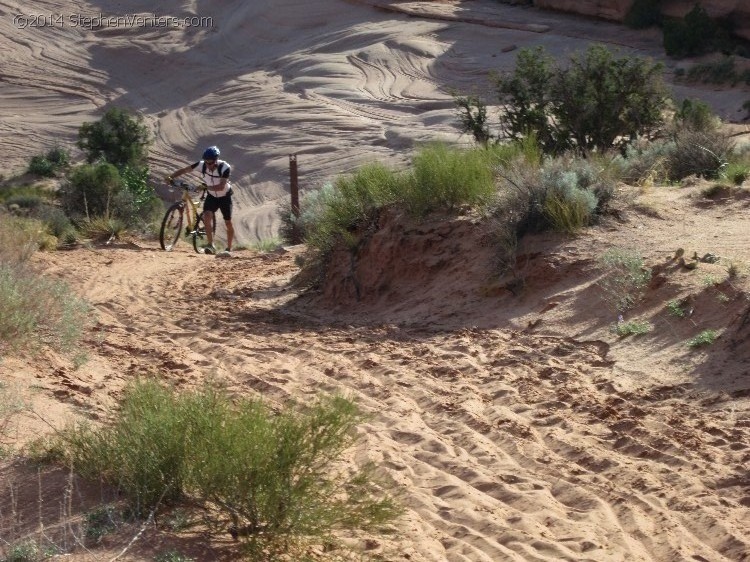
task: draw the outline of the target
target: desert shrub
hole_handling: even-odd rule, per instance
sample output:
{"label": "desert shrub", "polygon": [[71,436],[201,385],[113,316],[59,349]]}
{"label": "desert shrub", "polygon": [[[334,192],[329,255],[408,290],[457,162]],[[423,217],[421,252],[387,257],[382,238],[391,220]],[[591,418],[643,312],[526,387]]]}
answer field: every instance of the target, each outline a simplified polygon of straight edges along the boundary
{"label": "desert shrub", "polygon": [[34,213],[34,217],[39,219],[45,226],[48,233],[61,240],[68,235],[76,231],[72,223],[65,213],[60,208],[49,205],[43,205]]}
{"label": "desert shrub", "polygon": [[186,497],[192,505],[203,505],[216,523],[231,524],[230,531],[248,547],[252,554],[266,560],[293,549],[298,543],[322,541],[334,529],[366,528],[391,520],[398,512],[389,498],[374,483],[369,469],[347,471],[341,463],[341,455],[354,443],[354,431],[363,416],[352,402],[340,397],[324,399],[301,410],[289,408],[275,414],[258,400],[234,399],[213,387],[179,394],[154,382],[138,381],[126,389],[122,406],[112,424],[98,429],[85,425],[70,427],[61,434],[63,446],[75,469],[89,477],[98,477],[118,487],[141,514]]}
{"label": "desert shrub", "polygon": [[519,160],[500,173],[500,195],[496,203],[495,216],[502,216],[513,228],[519,237],[526,233],[551,229],[566,232],[574,232],[592,223],[612,196],[615,184],[602,169],[596,169],[592,163],[579,159],[563,157],[545,162],[540,168]]}
{"label": "desert shrub", "polygon": [[31,158],[27,171],[33,174],[44,177],[54,177],[58,172],[63,170],[69,166],[70,162],[70,156],[68,151],[60,147],[54,147],[43,155],[36,155]]}
{"label": "desert shrub", "polygon": [[281,235],[290,240],[291,229],[296,225],[304,235],[307,243],[325,253],[340,239],[354,248],[358,243],[362,232],[375,224],[381,210],[386,206],[398,204],[413,215],[420,216],[435,210],[455,211],[458,207],[482,205],[493,197],[495,192],[493,168],[500,162],[496,151],[479,148],[466,150],[451,148],[442,144],[434,144],[421,148],[414,157],[412,169],[403,172],[392,170],[380,164],[367,164],[353,174],[337,178],[333,185],[315,195],[309,194],[303,197],[300,204],[301,217],[295,220],[288,204],[284,203],[280,210],[282,221]]}
{"label": "desert shrub", "polygon": [[37,562],[45,558],[44,554],[35,540],[31,539],[26,539],[9,545],[8,544],[6,555],[3,559],[3,562]]}
{"label": "desert shrub", "polygon": [[708,179],[716,179],[727,165],[734,147],[732,140],[725,134],[718,130],[709,130],[703,131],[686,128],[677,131],[674,137],[675,146],[667,158],[666,164],[670,179],[679,180],[691,175],[701,176]]}
{"label": "desert shrub", "polygon": [[648,133],[661,126],[668,95],[661,76],[662,66],[640,58],[627,56],[619,58],[604,46],[593,45],[583,54],[573,54],[566,66],[555,66],[554,61],[539,47],[534,50],[525,49],[519,52],[514,72],[501,74],[496,80],[498,92],[506,107],[502,125],[509,138],[518,139],[533,132],[544,152],[558,153],[573,148],[584,153],[611,148]]}
{"label": "desert shrub", "polygon": [[73,169],[68,182],[61,192],[63,207],[69,216],[92,218],[102,216],[111,216],[113,209],[113,198],[122,190],[123,184],[122,179],[116,167],[107,163],[100,163],[95,165],[82,165]]}
{"label": "desert shrub", "polygon": [[485,103],[476,96],[454,96],[454,102],[458,109],[458,113],[461,125],[463,131],[471,134],[475,141],[479,144],[485,146],[494,138],[490,131],[487,114],[487,108]]}
{"label": "desert shrub", "polygon": [[606,302],[610,304],[617,312],[623,312],[633,307],[640,299],[651,278],[651,272],[644,267],[643,260],[639,254],[633,250],[620,248],[613,248],[604,253],[599,261],[599,267],[602,273],[598,283],[604,294]]}
{"label": "desert shrub", "polygon": [[684,306],[684,302],[679,299],[674,299],[667,302],[666,308],[670,315],[681,318],[686,316],[686,312]]}
{"label": "desert shrub", "polygon": [[65,351],[71,349],[83,334],[90,312],[88,305],[73,294],[71,290],[62,282],[37,275],[22,267],[15,267],[2,263],[0,269],[0,349],[21,349],[43,344]]}
{"label": "desert shrub", "polygon": [[695,131],[715,131],[721,125],[721,121],[714,113],[710,106],[705,101],[689,98],[684,98],[676,110],[673,121],[673,129],[676,131],[687,129]]}
{"label": "desert shrub", "polygon": [[324,218],[327,207],[326,203],[334,194],[334,187],[332,183],[326,183],[319,189],[303,192],[300,197],[300,217],[295,217],[292,211],[290,199],[285,199],[279,206],[278,212],[281,224],[279,230],[280,238],[289,245],[300,241],[295,238],[305,239],[312,235],[315,225],[319,224]]}
{"label": "desert shrub", "polygon": [[696,2],[693,9],[682,19],[668,19],[663,22],[663,42],[665,51],[669,56],[678,57],[686,57],[697,56],[714,51],[728,44],[728,35],[715,21],[710,18],[700,2]]}
{"label": "desert shrub", "polygon": [[720,175],[722,179],[734,185],[742,185],[750,176],[750,164],[741,162],[729,162],[727,166],[723,168]]}
{"label": "desert shrub", "polygon": [[337,178],[332,187],[320,193],[316,208],[311,212],[303,212],[302,221],[307,242],[324,253],[331,249],[338,240],[342,240],[349,245],[356,245],[358,238],[356,233],[370,225],[377,219],[381,208],[395,201],[396,194],[400,191],[397,186],[402,183],[402,175],[379,164],[375,163],[366,165],[357,170],[354,174]]}
{"label": "desert shrub", "polygon": [[113,107],[108,110],[99,121],[83,123],[79,129],[78,147],[85,152],[89,164],[102,160],[119,167],[126,166],[142,166],[146,160],[148,148],[151,142],[151,134],[143,122],[143,118],[132,114],[125,109]]}
{"label": "desert shrub", "polygon": [[116,218],[97,217],[90,220],[82,221],[79,225],[79,231],[83,237],[98,241],[107,241],[114,239],[121,238],[127,228],[126,223]]}
{"label": "desert shrub", "polygon": [[13,266],[23,264],[38,250],[44,236],[44,226],[39,220],[17,217],[5,216],[0,212],[0,263]]}
{"label": "desert shrub", "polygon": [[149,170],[147,167],[123,166],[119,171],[123,184],[123,192],[128,193],[132,202],[132,209],[119,214],[123,217],[132,217],[139,216],[147,220],[151,214],[153,214],[155,208],[162,212],[163,208],[154,190],[149,184]]}
{"label": "desert shrub", "polygon": [[652,184],[667,181],[669,178],[668,159],[675,149],[674,141],[654,141],[646,143],[636,142],[625,147],[623,156],[616,158],[621,168],[623,181],[632,184]]}
{"label": "desert shrub", "polygon": [[589,170],[585,167],[578,170],[571,167],[570,162],[559,161],[552,161],[543,167],[541,171],[541,180],[545,193],[543,207],[543,215],[553,230],[573,233],[588,225],[592,220],[597,207],[598,201],[594,192],[589,189],[588,183],[591,179],[588,175]]}

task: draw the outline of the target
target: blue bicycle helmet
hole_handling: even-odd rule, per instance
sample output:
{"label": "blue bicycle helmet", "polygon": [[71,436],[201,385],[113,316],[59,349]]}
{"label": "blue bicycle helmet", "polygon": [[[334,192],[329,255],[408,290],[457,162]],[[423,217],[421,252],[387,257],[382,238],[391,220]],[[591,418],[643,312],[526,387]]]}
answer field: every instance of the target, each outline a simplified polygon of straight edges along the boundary
{"label": "blue bicycle helmet", "polygon": [[215,160],[219,158],[220,152],[219,148],[216,146],[213,146],[206,148],[201,159],[206,160]]}

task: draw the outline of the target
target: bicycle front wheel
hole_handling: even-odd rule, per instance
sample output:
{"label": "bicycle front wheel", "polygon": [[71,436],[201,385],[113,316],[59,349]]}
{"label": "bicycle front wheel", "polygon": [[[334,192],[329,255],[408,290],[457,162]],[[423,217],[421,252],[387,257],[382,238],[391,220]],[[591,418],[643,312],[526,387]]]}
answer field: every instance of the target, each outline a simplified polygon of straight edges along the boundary
{"label": "bicycle front wheel", "polygon": [[[194,250],[198,253],[204,253],[205,245],[209,242],[206,233],[206,228],[204,220],[204,213],[199,213],[195,225],[191,232]],[[216,225],[217,223],[215,215],[214,217],[212,233],[215,245],[216,243]]]}
{"label": "bicycle front wheel", "polygon": [[179,239],[182,233],[183,218],[184,212],[184,205],[181,201],[172,205],[167,211],[163,219],[160,230],[160,244],[162,249],[166,251],[171,251]]}

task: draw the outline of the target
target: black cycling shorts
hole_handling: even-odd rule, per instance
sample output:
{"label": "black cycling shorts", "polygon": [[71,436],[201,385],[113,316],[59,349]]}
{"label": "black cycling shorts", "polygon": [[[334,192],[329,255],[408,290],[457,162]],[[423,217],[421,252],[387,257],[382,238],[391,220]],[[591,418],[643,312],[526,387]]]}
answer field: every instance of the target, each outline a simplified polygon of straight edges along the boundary
{"label": "black cycling shorts", "polygon": [[232,198],[230,194],[217,198],[209,193],[204,203],[204,211],[213,212],[214,214],[217,210],[221,210],[222,216],[225,221],[231,220],[232,206]]}

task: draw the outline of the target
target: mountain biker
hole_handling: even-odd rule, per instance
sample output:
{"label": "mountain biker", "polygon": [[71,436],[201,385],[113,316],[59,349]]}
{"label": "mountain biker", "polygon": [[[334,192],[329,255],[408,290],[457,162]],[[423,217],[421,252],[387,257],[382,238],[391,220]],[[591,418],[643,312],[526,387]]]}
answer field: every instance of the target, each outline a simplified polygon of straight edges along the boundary
{"label": "mountain biker", "polygon": [[216,250],[213,244],[213,223],[216,211],[220,209],[225,222],[227,234],[227,242],[226,253],[231,252],[234,231],[231,219],[232,205],[232,190],[229,178],[232,167],[225,161],[219,159],[220,151],[217,146],[209,146],[203,153],[201,160],[176,171],[165,179],[169,182],[186,173],[197,170],[208,187],[208,194],[203,206],[206,231],[208,243],[203,252],[209,254],[215,254]]}

